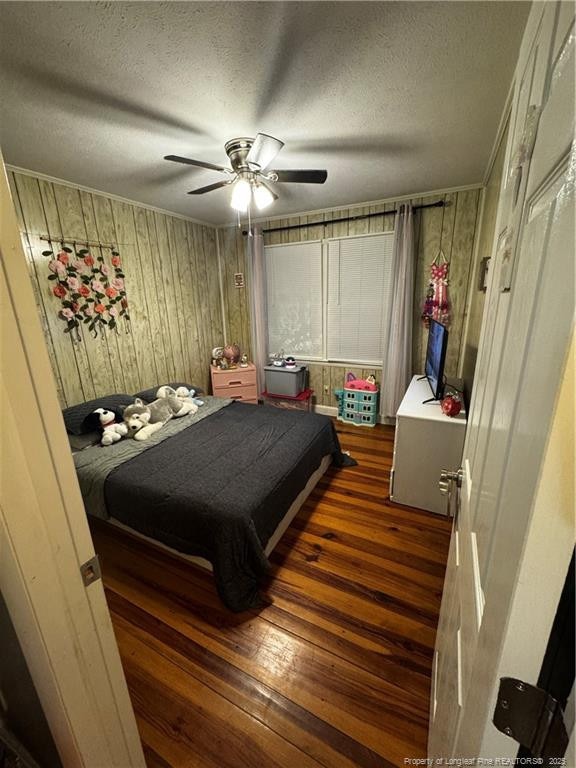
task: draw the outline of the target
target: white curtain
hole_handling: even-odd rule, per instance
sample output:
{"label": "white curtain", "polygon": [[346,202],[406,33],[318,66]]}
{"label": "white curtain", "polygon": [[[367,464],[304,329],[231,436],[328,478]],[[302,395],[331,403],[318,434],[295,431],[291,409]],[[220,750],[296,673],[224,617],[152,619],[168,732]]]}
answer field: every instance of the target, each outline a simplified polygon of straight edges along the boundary
{"label": "white curtain", "polygon": [[247,258],[250,280],[250,301],[252,337],[252,345],[253,361],[257,370],[258,393],[265,390],[264,373],[264,367],[268,362],[268,344],[267,335],[268,331],[267,304],[266,298],[267,292],[266,272],[263,237],[259,227],[253,226],[246,239]]}
{"label": "white curtain", "polygon": [[381,415],[387,420],[394,418],[410,381],[412,373],[412,339],[414,276],[414,242],[412,205],[408,204],[400,206],[395,219],[395,232],[393,256],[392,298],[389,323],[389,331],[384,358],[382,376],[382,392]]}

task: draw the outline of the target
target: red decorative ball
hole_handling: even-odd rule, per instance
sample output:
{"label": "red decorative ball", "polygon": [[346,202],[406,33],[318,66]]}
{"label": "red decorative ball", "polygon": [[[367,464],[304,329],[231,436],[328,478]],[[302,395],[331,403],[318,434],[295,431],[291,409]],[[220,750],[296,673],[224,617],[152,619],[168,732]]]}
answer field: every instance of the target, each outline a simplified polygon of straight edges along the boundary
{"label": "red decorative ball", "polygon": [[454,417],[458,415],[462,407],[462,403],[460,397],[457,395],[453,394],[451,395],[447,395],[442,401],[441,406],[442,412],[446,415],[450,417]]}

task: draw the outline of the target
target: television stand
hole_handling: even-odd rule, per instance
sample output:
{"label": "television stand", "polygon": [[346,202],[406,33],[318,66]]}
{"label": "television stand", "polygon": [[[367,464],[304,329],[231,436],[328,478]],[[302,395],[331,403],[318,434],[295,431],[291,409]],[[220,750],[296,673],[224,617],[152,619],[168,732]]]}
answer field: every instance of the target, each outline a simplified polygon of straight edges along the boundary
{"label": "television stand", "polygon": [[438,483],[442,469],[455,470],[460,466],[466,428],[466,414],[462,410],[457,417],[448,417],[442,412],[440,401],[424,403],[425,396],[431,394],[427,380],[414,376],[397,412],[393,462],[390,479],[390,499],[397,503],[415,507],[440,514],[446,514],[446,499],[439,491]]}

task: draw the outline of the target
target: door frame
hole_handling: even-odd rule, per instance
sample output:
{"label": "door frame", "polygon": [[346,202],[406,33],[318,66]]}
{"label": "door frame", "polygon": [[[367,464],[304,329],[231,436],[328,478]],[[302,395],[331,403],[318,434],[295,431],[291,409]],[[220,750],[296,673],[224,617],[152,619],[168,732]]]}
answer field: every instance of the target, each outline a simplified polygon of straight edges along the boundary
{"label": "door frame", "polygon": [[55,383],[40,323],[4,165],[0,153],[0,311],[1,353],[0,382],[2,403],[0,437],[3,470],[0,480],[0,587],[63,765],[73,767],[144,768],[145,762],[101,580],[85,586],[79,567],[94,557],[94,550],[58,401]]}

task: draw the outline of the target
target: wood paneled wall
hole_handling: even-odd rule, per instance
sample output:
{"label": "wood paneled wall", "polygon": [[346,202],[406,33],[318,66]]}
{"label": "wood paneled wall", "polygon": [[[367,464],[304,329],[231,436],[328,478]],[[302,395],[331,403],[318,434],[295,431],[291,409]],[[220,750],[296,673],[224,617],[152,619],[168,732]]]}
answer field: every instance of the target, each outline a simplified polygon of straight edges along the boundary
{"label": "wood paneled wall", "polygon": [[[413,370],[416,374],[423,370],[427,332],[419,318],[429,280],[429,266],[441,247],[450,263],[450,295],[452,306],[452,318],[446,368],[446,376],[456,376],[459,367],[463,332],[471,274],[480,195],[480,188],[464,191],[412,198],[412,204],[417,205],[443,199],[446,204],[444,208],[424,209],[415,213],[416,268],[414,302]],[[394,215],[384,215],[362,220],[330,223],[334,219],[370,213],[384,213],[398,207],[398,202],[379,204],[262,222],[262,228],[307,224],[303,229],[267,234],[264,239],[266,244],[297,242],[308,240],[389,231],[394,228]],[[247,272],[245,261],[245,239],[237,227],[220,230],[220,252],[224,290],[224,310],[227,320],[229,340],[239,342],[243,349],[250,349],[250,327],[249,308],[246,299],[248,289],[234,289],[234,272]],[[351,370],[358,375],[375,374],[378,382],[382,376],[380,371],[322,364],[309,364],[310,385],[315,391],[318,404],[335,405],[332,389],[342,386],[346,370]]]}
{"label": "wood paneled wall", "polygon": [[[31,279],[62,406],[67,406],[115,391],[130,393],[171,381],[182,380],[208,389],[210,352],[213,345],[223,338],[221,303],[215,229],[70,186],[58,184],[16,172],[9,172],[9,179],[20,225]],[[65,324],[58,316],[60,301],[53,296],[48,278],[48,260],[41,252],[51,247],[39,237],[47,235],[52,239],[57,250],[62,239],[70,246],[74,241],[94,241],[117,245],[123,263],[131,320],[131,333],[126,333],[122,322],[118,334],[109,331],[95,339],[84,331],[82,342],[75,342],[64,332]]]}

